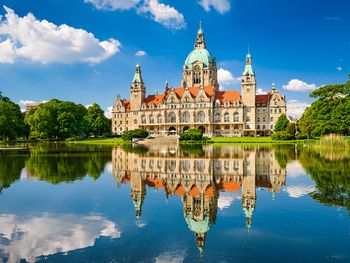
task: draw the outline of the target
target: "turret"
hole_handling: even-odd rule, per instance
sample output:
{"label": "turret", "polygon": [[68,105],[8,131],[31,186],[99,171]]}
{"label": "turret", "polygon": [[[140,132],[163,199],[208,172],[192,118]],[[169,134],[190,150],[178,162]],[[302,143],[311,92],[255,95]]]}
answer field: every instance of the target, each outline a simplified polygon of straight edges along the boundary
{"label": "turret", "polygon": [[244,106],[244,120],[246,124],[244,128],[245,132],[245,135],[255,135],[254,131],[255,129],[255,115],[256,93],[256,81],[255,74],[252,67],[252,57],[249,51],[246,57],[246,63],[244,71],[241,78],[242,99]]}
{"label": "turret", "polygon": [[146,88],[145,88],[142,76],[141,68],[139,64],[137,64],[136,67],[134,76],[130,89],[130,99],[131,109],[132,111],[139,110],[141,107],[143,102],[144,102],[146,94]]}

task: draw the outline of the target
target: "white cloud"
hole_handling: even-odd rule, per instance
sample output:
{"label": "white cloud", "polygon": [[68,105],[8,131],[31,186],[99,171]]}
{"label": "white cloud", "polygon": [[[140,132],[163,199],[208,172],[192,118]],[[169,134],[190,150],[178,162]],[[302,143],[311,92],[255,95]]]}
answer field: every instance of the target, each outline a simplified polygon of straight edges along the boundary
{"label": "white cloud", "polygon": [[305,109],[310,106],[310,104],[306,102],[304,102],[297,100],[288,100],[287,103],[287,115],[299,119],[302,115]]}
{"label": "white cloud", "polygon": [[107,112],[106,110],[104,114],[107,118],[111,119],[112,117],[112,112],[113,106],[109,106],[111,107],[107,107]]}
{"label": "white cloud", "polygon": [[146,52],[142,50],[140,50],[136,52],[135,55],[137,57],[139,57],[146,56]]}
{"label": "white cloud", "polygon": [[231,7],[231,5],[230,0],[199,0],[200,5],[208,12],[210,11],[211,7],[212,7],[221,14],[223,14],[229,11]]}
{"label": "white cloud", "polygon": [[315,191],[316,190],[314,186],[312,185],[292,185],[294,186],[290,186],[286,187],[286,190],[289,196],[293,198],[299,198],[309,194]]}
{"label": "white cloud", "polygon": [[225,209],[230,207],[234,201],[242,199],[240,193],[236,192],[236,193],[225,192],[221,192],[219,197],[218,200],[218,208],[221,210]]}
{"label": "white cloud", "polygon": [[186,23],[182,14],[177,11],[174,7],[161,3],[160,4],[158,0],[145,0],[145,1],[142,7],[138,8],[137,12],[141,14],[149,14],[152,20],[163,25],[164,27],[172,29],[179,29],[184,28],[186,27]]}
{"label": "white cloud", "polygon": [[84,0],[84,3],[91,3],[96,9],[103,10],[127,10],[132,8],[136,6],[140,1],[141,0]]}
{"label": "white cloud", "polygon": [[154,259],[154,262],[157,263],[179,263],[183,262],[186,256],[186,252],[184,251],[174,251],[172,252],[164,252],[162,253]]}
{"label": "white cloud", "polygon": [[93,34],[81,29],[76,29],[64,24],[58,26],[45,20],[38,20],[30,13],[23,17],[20,17],[14,13],[14,11],[4,6],[6,12],[5,19],[0,19],[0,39],[4,39],[0,44],[0,63],[15,63],[17,60],[22,59],[33,62],[37,62],[45,64],[54,62],[65,63],[83,62],[98,63],[109,58],[119,52],[121,46],[120,42],[114,39],[110,39],[106,41],[99,41]]}
{"label": "white cloud", "polygon": [[291,79],[287,85],[283,85],[283,87],[285,90],[296,91],[300,91],[302,92],[307,91],[311,91],[317,88],[318,87],[314,84],[309,84],[303,81],[296,79]]}
{"label": "white cloud", "polygon": [[217,72],[220,89],[224,89],[225,86],[232,85],[232,84],[240,82],[241,78],[239,77],[234,77],[232,73],[229,71],[222,68],[219,68]]}
{"label": "white cloud", "polygon": [[287,176],[292,178],[296,178],[301,176],[305,176],[306,174],[306,173],[303,167],[300,163],[299,161],[293,161],[289,163],[288,163],[286,167],[287,172]]}
{"label": "white cloud", "polygon": [[25,112],[28,104],[42,103],[46,103],[48,101],[44,100],[43,100],[39,102],[38,102],[31,100],[29,100],[23,99],[18,102],[20,103],[18,103],[20,107],[22,112]]}
{"label": "white cloud", "polygon": [[267,94],[267,91],[263,90],[262,88],[258,88],[256,91],[257,96],[258,95]]}
{"label": "white cloud", "polygon": [[35,217],[31,216],[27,217],[20,217],[10,214],[2,214],[0,217],[0,236],[2,240],[0,247],[1,254],[8,257],[8,262],[19,262],[23,259],[29,262],[35,262],[37,257],[51,255],[59,252],[63,253],[92,246],[95,244],[95,240],[102,236],[113,238],[120,238],[121,232],[117,230],[116,225],[112,222],[100,216],[82,216],[71,214],[58,215],[49,214],[45,214]]}
{"label": "white cloud", "polygon": [[343,71],[343,68],[340,66],[339,65],[336,69],[339,71]]}

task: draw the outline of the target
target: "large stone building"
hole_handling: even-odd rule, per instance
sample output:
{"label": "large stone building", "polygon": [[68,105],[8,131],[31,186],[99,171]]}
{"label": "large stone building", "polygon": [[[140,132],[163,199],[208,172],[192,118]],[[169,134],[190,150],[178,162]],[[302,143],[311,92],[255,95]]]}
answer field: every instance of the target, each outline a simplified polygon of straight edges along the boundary
{"label": "large stone building", "polygon": [[193,49],[186,59],[183,68],[181,87],[170,87],[166,82],[164,93],[146,96],[146,88],[142,76],[141,67],[137,63],[130,89],[130,100],[122,99],[118,96],[112,111],[112,133],[121,134],[130,130],[141,128],[148,130],[152,134],[180,134],[188,129],[195,128],[201,129],[206,136],[245,136],[270,135],[279,116],[286,112],[286,101],[274,84],[268,93],[256,95],[256,76],[252,66],[252,57],[248,53],[246,57],[246,65],[241,78],[241,86],[242,94],[235,90],[220,91],[218,83],[216,60],[212,57],[207,49],[201,25]]}

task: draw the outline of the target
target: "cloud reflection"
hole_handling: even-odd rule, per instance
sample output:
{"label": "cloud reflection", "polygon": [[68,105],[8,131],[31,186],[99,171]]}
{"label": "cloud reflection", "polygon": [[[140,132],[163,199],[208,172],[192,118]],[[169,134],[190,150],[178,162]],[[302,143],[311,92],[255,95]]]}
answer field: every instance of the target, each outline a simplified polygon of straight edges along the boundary
{"label": "cloud reflection", "polygon": [[34,263],[37,257],[51,255],[60,252],[66,253],[67,252],[92,246],[95,244],[95,240],[102,236],[113,238],[119,238],[121,234],[114,223],[100,216],[94,215],[86,216],[82,216],[71,214],[60,215],[46,214],[34,217],[20,217],[10,214],[2,214],[0,217],[0,259],[4,257],[8,258],[8,262],[20,262],[21,258]]}

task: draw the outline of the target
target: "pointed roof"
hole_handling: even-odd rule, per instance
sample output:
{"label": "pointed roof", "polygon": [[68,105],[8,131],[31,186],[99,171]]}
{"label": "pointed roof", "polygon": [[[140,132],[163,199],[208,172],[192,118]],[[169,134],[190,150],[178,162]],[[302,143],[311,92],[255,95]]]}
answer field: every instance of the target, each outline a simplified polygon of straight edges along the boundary
{"label": "pointed roof", "polygon": [[135,83],[135,82],[138,83],[142,83],[143,81],[142,77],[141,68],[139,63],[137,63],[135,70],[135,72],[134,77],[132,82]]}
{"label": "pointed roof", "polygon": [[243,74],[243,75],[247,75],[247,74],[251,75],[255,75],[255,74],[252,67],[252,58],[250,53],[248,51],[248,54],[246,56],[246,63],[245,68]]}

